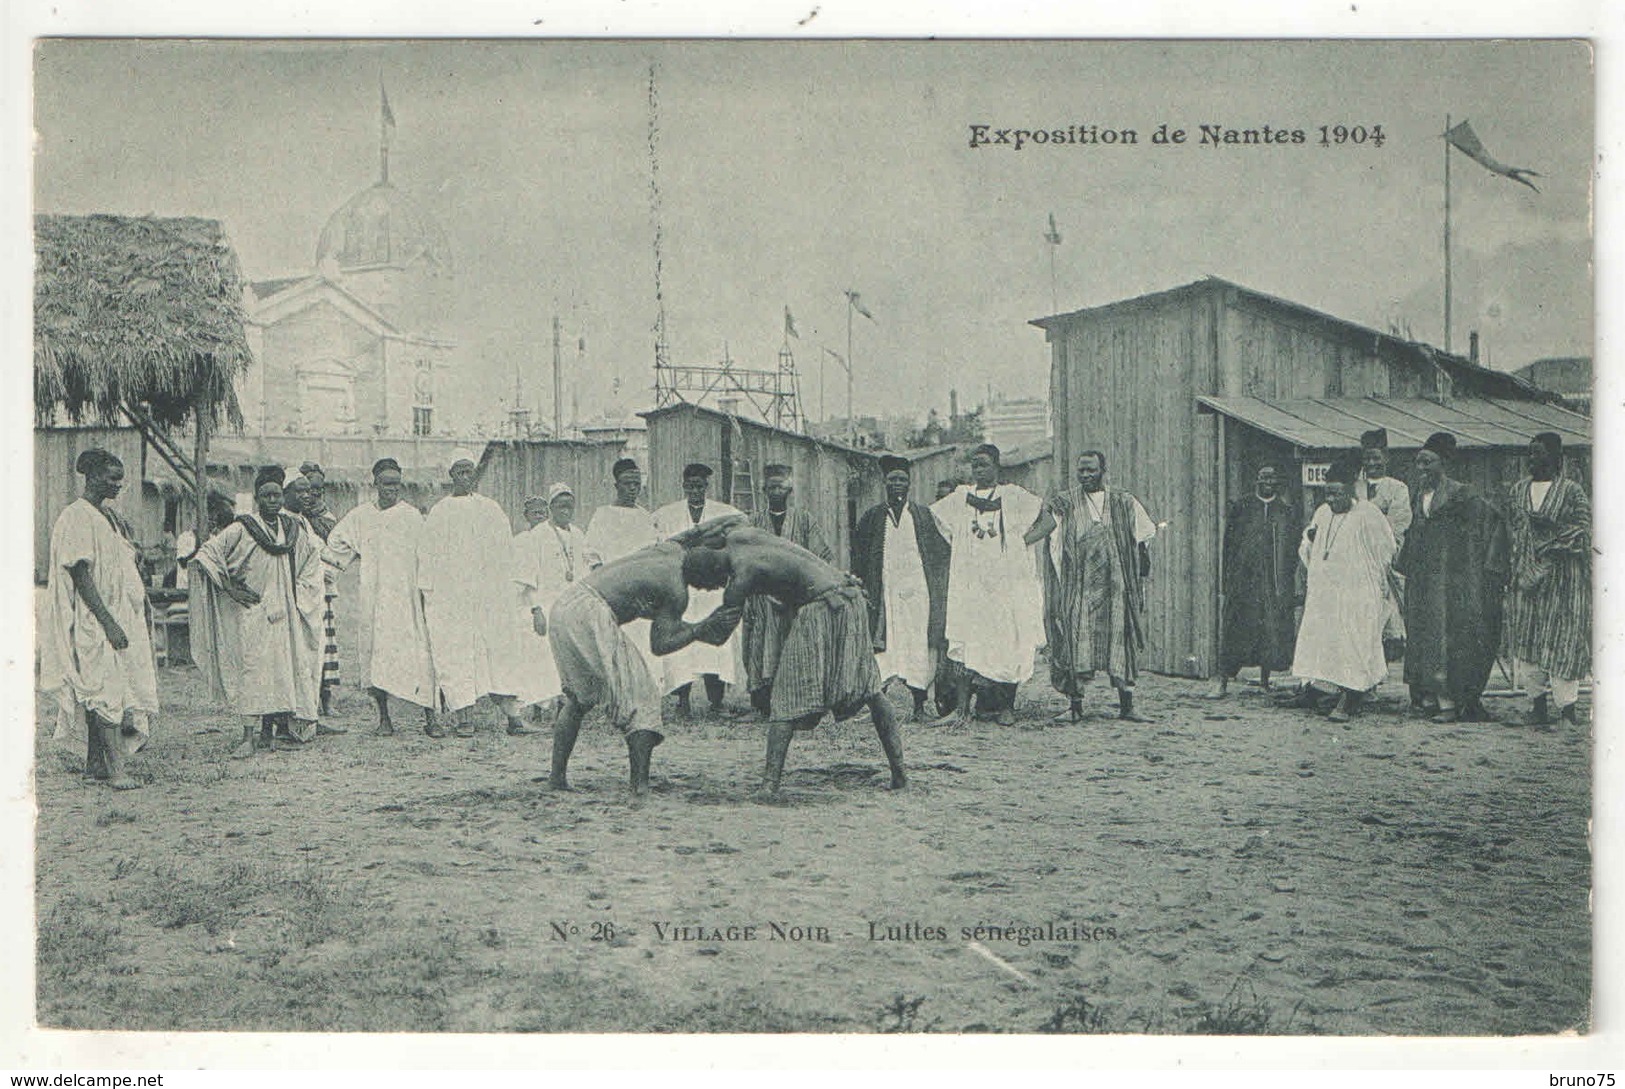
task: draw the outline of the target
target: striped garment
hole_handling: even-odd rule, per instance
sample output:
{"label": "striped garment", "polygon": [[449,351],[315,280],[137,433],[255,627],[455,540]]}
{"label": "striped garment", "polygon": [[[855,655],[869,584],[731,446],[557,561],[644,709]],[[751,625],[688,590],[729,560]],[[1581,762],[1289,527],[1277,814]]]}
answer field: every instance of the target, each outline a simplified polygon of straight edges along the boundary
{"label": "striped garment", "polygon": [[340,685],[340,673],[334,604],[337,595],[333,580],[333,571],[324,564],[324,600],[322,620],[323,630],[323,645],[320,687],[325,690]]}
{"label": "striped garment", "polygon": [[1592,585],[1590,499],[1581,485],[1563,476],[1553,481],[1538,511],[1531,506],[1531,479],[1525,476],[1512,487],[1509,497],[1512,533],[1512,566],[1508,608],[1508,642],[1515,657],[1546,669],[1553,677],[1577,681],[1590,674],[1591,660]]}
{"label": "striped garment", "polygon": [[796,609],[784,641],[772,687],[772,718],[785,722],[829,711],[839,720],[852,716],[880,691],[880,678],[869,630],[867,601],[860,585],[852,583],[833,588]]}

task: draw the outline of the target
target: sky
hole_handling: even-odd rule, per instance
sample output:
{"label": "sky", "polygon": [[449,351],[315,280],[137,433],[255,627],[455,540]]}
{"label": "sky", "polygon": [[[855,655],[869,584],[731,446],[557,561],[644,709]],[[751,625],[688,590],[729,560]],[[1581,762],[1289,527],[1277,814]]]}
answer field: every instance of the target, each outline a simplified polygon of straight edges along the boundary
{"label": "sky", "polygon": [[[583,367],[567,351],[568,389],[584,416],[649,408],[656,304],[650,162],[657,162],[667,340],[674,363],[775,367],[786,305],[795,314],[803,406],[812,417],[845,414],[845,377],[822,349],[847,354],[846,288],[858,291],[875,320],[855,319],[852,352],[858,413],[915,414],[994,396],[1044,396],[1049,352],[1031,319],[1218,276],[1356,321],[1442,345],[1444,120],[1468,118],[1493,157],[1538,171],[1538,195],[1455,154],[1452,167],[1456,351],[1478,330],[1488,362],[1508,370],[1543,356],[1592,355],[1590,203],[1593,135],[1592,50],[1578,42],[321,42],[190,42],[45,41],[36,48],[36,211],[210,216],[223,221],[251,280],[310,271],[317,237],[331,212],[377,177],[380,73],[397,121],[390,180],[447,229],[458,270],[457,340],[470,396],[500,418],[520,378],[523,406],[551,414],[551,319],[588,343]],[[1137,145],[968,146],[975,125],[1024,130],[1090,125],[1138,131]],[[1201,126],[1303,129],[1305,144],[1201,147]],[[1320,125],[1381,126],[1385,142],[1319,147]],[[658,134],[650,157],[649,67],[656,69]],[[1183,146],[1149,142],[1160,124],[1189,133]],[[1051,212],[1063,239],[1053,252],[1044,235]]]}

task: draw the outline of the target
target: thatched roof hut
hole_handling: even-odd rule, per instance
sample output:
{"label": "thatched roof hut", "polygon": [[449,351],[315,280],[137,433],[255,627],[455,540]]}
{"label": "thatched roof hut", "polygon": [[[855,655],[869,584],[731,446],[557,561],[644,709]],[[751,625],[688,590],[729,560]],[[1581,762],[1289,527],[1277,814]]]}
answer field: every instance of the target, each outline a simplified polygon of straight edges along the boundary
{"label": "thatched roof hut", "polygon": [[39,215],[35,217],[35,405],[37,418],[48,421],[58,410],[74,421],[116,422],[124,407],[141,408],[160,426],[179,426],[199,410],[210,423],[242,424],[233,382],[252,361],[244,331],[243,282],[237,258],[219,222],[197,218]]}

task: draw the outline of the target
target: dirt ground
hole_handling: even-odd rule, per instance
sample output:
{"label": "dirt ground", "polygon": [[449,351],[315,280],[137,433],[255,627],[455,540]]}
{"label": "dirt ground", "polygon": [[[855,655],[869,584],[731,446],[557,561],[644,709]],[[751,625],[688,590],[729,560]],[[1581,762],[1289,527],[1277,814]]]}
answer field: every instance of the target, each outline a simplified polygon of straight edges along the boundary
{"label": "dirt ground", "polygon": [[[908,791],[884,792],[884,761],[866,716],[796,738],[780,805],[751,802],[765,737],[749,718],[677,728],[655,755],[655,793],[640,807],[628,796],[623,742],[600,720],[589,719],[571,768],[575,794],[546,791],[547,733],[511,739],[487,724],[473,740],[426,738],[412,708],[397,707],[398,737],[373,738],[371,701],[343,688],[334,721],[351,731],[296,751],[227,760],[240,721],[209,707],[193,668],[160,671],[165,708],[152,745],[132,762],[146,789],[119,795],[80,779],[83,751],[60,751],[37,722],[39,1022],[73,1028],[365,1031],[836,1031],[1493,1034],[1581,1030],[1589,1020],[1589,741],[1571,729],[1547,735],[1504,723],[1437,726],[1403,716],[1398,684],[1349,729],[1272,705],[1254,686],[1215,705],[1196,681],[1144,677],[1138,704],[1154,724],[1119,723],[1110,690],[1100,687],[1082,724],[1050,725],[1063,702],[1038,681],[1023,688],[1014,729],[980,722],[961,733],[905,724]],[[1522,701],[1497,699],[1491,710],[1510,721]]]}

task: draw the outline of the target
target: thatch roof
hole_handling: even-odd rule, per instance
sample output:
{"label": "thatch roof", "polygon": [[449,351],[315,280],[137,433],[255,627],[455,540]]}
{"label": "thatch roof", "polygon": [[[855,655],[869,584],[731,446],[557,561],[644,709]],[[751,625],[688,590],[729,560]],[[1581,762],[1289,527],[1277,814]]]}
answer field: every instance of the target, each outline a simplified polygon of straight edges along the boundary
{"label": "thatch roof", "polygon": [[233,383],[252,360],[244,333],[243,282],[236,256],[219,222],[196,218],[37,215],[35,219],[35,407],[38,418],[49,418],[58,408],[76,423],[87,418],[112,423],[123,405],[145,406],[159,424],[174,426],[190,418],[195,398],[201,391],[207,417],[242,425]]}

